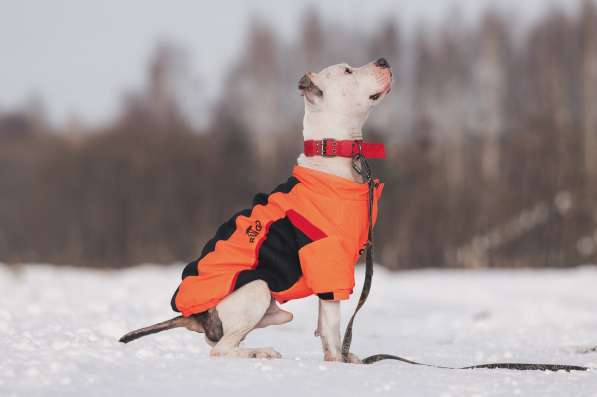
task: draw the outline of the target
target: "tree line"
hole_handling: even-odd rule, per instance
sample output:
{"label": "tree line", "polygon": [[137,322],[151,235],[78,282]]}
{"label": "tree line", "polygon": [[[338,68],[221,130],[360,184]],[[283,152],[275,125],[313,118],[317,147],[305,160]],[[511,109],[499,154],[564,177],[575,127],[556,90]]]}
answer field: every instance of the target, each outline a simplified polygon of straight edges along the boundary
{"label": "tree line", "polygon": [[[249,205],[254,192],[268,191],[287,178],[301,148],[302,102],[295,85],[304,72],[345,61],[358,66],[383,55],[397,71],[394,92],[375,110],[364,132],[369,139],[386,141],[389,159],[372,163],[377,174],[386,182],[376,234],[377,260],[387,268],[454,267],[570,266],[597,261],[597,8],[591,0],[585,0],[574,13],[554,9],[522,29],[499,11],[488,10],[474,23],[465,23],[456,13],[437,25],[420,25],[412,31],[401,30],[396,20],[388,19],[369,31],[328,24],[313,10],[305,11],[294,39],[284,41],[266,21],[255,17],[248,28],[244,47],[228,71],[218,98],[202,110],[189,106],[188,89],[202,90],[189,76],[183,50],[171,43],[158,45],[148,64],[144,89],[125,95],[118,117],[100,128],[71,123],[58,127],[48,124],[38,104],[0,114],[0,262],[45,262],[104,267],[121,267],[143,262],[167,263],[193,260],[218,226],[235,212]],[[204,122],[195,122],[193,114],[205,112]]]}

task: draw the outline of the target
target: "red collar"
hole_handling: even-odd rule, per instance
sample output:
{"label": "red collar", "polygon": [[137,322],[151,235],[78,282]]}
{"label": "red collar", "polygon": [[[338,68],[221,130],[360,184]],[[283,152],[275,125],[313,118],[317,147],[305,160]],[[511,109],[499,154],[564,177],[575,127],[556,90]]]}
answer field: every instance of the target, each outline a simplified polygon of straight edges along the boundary
{"label": "red collar", "polygon": [[385,158],[385,149],[384,144],[378,143],[371,143],[360,140],[337,140],[330,138],[325,138],[321,140],[310,140],[304,141],[304,154],[308,157],[314,156],[331,157],[347,157],[352,158],[355,154],[360,154],[366,158]]}

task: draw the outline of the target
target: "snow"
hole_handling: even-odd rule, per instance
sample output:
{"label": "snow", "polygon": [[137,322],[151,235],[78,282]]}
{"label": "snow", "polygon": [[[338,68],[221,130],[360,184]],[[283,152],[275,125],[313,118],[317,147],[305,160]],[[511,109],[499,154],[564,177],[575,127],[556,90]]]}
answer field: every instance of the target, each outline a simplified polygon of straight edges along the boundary
{"label": "snow", "polygon": [[[319,340],[312,335],[316,324],[316,301],[313,297],[284,305],[296,315],[291,324],[256,331],[247,338],[245,345],[258,347],[273,346],[284,355],[282,360],[212,359],[202,336],[185,330],[172,330],[123,345],[116,340],[128,331],[175,316],[169,309],[170,296],[177,285],[182,266],[142,266],[121,271],[97,271],[40,265],[0,266],[0,396],[168,396],[173,395],[318,396],[402,395],[407,396],[597,396],[597,371],[565,373],[494,370],[449,370],[421,367],[390,361],[364,366],[323,362]],[[563,363],[597,367],[597,352],[580,353],[597,345],[597,267],[586,267],[570,270],[542,270],[424,271],[392,273],[377,269],[370,298],[356,321],[353,350],[362,357],[381,352],[398,354],[411,359],[443,365],[460,366],[498,361]],[[356,295],[342,308],[345,321],[356,300]]]}

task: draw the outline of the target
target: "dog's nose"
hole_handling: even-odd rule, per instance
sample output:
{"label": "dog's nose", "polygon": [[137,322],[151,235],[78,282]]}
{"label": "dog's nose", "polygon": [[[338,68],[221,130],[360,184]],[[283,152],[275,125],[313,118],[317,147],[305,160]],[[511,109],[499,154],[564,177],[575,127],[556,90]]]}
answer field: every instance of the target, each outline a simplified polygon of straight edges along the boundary
{"label": "dog's nose", "polygon": [[382,57],[383,58],[378,59],[374,64],[379,67],[382,68],[390,68],[390,66],[386,59]]}

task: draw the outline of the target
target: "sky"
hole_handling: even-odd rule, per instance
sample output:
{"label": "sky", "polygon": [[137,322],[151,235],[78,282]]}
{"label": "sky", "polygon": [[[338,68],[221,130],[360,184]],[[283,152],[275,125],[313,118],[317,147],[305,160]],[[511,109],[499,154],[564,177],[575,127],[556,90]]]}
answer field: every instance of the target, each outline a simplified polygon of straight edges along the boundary
{"label": "sky", "polygon": [[0,112],[17,109],[34,98],[42,100],[50,121],[60,124],[75,116],[81,121],[93,124],[102,123],[115,115],[123,93],[141,87],[148,58],[157,42],[165,40],[172,41],[186,50],[207,98],[215,96],[227,64],[233,61],[243,43],[244,33],[252,16],[258,16],[270,22],[284,38],[291,39],[295,33],[302,13],[309,5],[320,9],[324,20],[354,25],[361,29],[373,28],[381,18],[396,17],[406,29],[422,20],[430,22],[436,21],[456,5],[464,15],[474,16],[487,5],[502,9],[521,21],[531,20],[551,5],[567,5],[575,0],[337,0],[315,1],[231,0],[209,1],[187,0],[55,0],[49,1],[27,0],[0,0]]}

